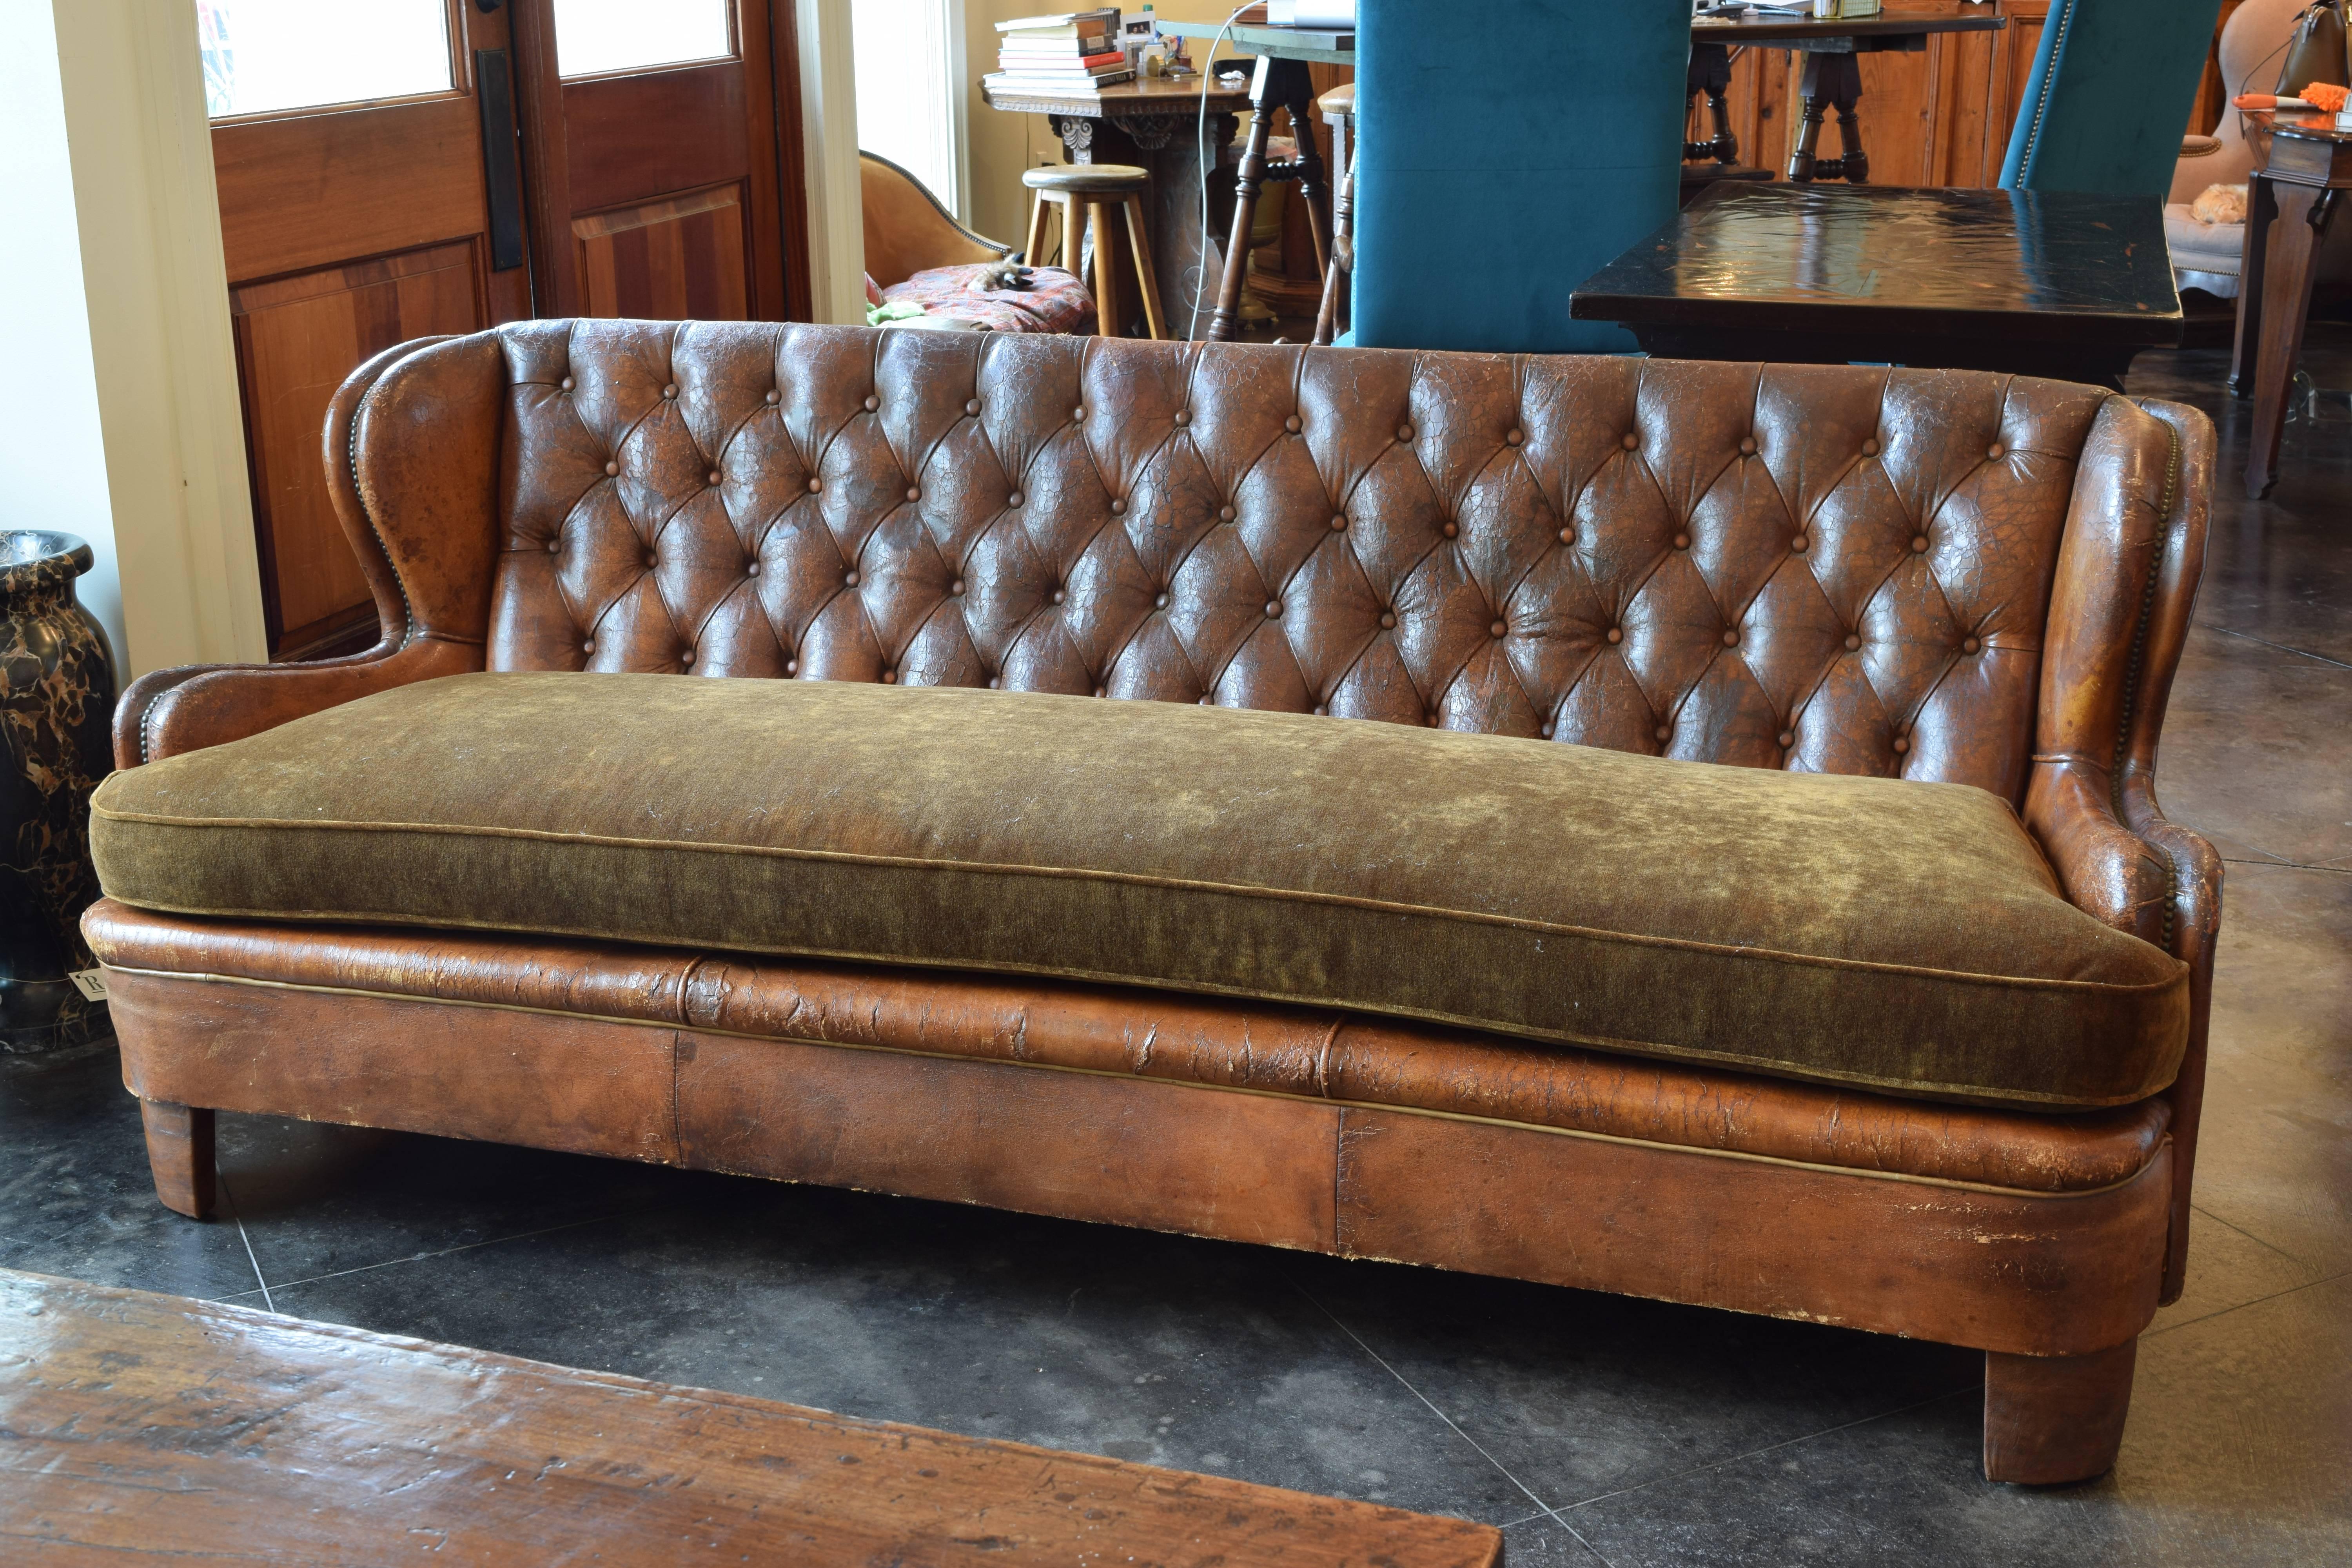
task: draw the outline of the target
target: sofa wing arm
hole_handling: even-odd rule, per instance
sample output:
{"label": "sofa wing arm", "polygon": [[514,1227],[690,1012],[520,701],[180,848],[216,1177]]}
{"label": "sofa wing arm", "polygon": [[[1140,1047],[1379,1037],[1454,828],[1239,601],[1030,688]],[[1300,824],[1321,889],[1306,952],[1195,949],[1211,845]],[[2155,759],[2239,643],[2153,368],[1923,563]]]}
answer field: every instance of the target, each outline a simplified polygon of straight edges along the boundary
{"label": "sofa wing arm", "polygon": [[2087,757],[2037,755],[2028,787],[2024,820],[2048,855],[2068,900],[2105,923],[2164,947],[2171,911],[2171,870],[2166,857],[2118,816],[2105,770]]}
{"label": "sofa wing arm", "polygon": [[482,668],[499,539],[498,489],[509,374],[505,352],[495,334],[425,339],[396,346],[367,361],[348,377],[329,405],[322,455],[331,497],[376,603],[382,638],[373,650],[351,658],[304,664],[183,667],[149,673],[129,686],[117,707],[114,730],[115,763],[122,768],[254,734],[309,713],[401,684]]}
{"label": "sofa wing arm", "polygon": [[418,640],[389,655],[310,664],[263,666],[194,666],[153,672],[132,683],[117,707],[113,737],[116,766],[124,768],[258,733],[310,713],[414,681],[480,669],[480,647],[428,639]]}

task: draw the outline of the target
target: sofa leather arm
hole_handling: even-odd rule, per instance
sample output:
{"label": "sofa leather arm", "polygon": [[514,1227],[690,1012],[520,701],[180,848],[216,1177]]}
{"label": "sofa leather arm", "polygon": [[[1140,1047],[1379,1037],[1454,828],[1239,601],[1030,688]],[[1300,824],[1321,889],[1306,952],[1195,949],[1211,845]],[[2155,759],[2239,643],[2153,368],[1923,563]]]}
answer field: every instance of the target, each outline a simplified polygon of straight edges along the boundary
{"label": "sofa leather arm", "polygon": [[2049,858],[2068,900],[2102,921],[2158,945],[2165,945],[2172,897],[2170,869],[2166,858],[2116,814],[2105,768],[2086,756],[2037,754],[2029,783],[2024,819]]}
{"label": "sofa leather arm", "polygon": [[422,638],[384,657],[319,663],[265,666],[193,666],[152,673],[133,683],[117,709],[114,739],[116,766],[125,768],[258,733],[305,715],[411,682],[478,670],[482,664],[480,646]]}
{"label": "sofa leather arm", "polygon": [[151,672],[131,684],[118,704],[114,724],[115,764],[125,768],[255,734],[299,717],[404,683],[483,668],[492,577],[499,549],[498,479],[509,376],[504,352],[493,334],[407,342],[373,357],[349,375],[330,404],[321,453],[331,497],[376,603],[382,637],[373,649],[348,658],[308,663],[189,666]]}

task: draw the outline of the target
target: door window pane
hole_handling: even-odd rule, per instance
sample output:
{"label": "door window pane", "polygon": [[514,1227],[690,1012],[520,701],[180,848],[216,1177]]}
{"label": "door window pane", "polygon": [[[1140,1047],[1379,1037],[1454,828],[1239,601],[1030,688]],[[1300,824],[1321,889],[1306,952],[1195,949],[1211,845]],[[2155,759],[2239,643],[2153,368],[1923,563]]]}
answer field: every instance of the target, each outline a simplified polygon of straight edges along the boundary
{"label": "door window pane", "polygon": [[554,0],[559,73],[565,78],[586,76],[729,57],[733,53],[729,0]]}
{"label": "door window pane", "polygon": [[453,87],[446,0],[196,0],[208,115],[217,118],[443,92]]}

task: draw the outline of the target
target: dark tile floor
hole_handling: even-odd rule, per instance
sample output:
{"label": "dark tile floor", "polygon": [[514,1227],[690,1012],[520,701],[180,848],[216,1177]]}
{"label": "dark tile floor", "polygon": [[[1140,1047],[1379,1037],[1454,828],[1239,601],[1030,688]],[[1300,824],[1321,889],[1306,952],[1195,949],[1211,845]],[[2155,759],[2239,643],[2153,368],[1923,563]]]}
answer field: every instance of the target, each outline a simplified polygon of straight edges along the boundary
{"label": "dark tile floor", "polygon": [[[0,1069],[0,1265],[199,1296],[572,1363],[1467,1516],[1506,1525],[1514,1563],[2352,1563],[2352,425],[2339,410],[2289,430],[2285,478],[2266,504],[2238,493],[2243,414],[2219,395],[2219,355],[2144,356],[2134,390],[2189,398],[2221,420],[2225,453],[2203,598],[2175,697],[2158,778],[2170,813],[2214,837],[2231,861],[2189,1291],[2144,1338],[2134,1414],[2118,1468],[2098,1483],[2040,1492],[1979,1479],[1978,1358],[1934,1345],[1532,1286],[521,1151],[248,1118],[223,1118],[228,1222],[199,1226],[161,1211],[149,1188],[136,1116],[106,1051]],[[2352,384],[2352,332],[2335,329],[2315,360],[2322,383]]]}

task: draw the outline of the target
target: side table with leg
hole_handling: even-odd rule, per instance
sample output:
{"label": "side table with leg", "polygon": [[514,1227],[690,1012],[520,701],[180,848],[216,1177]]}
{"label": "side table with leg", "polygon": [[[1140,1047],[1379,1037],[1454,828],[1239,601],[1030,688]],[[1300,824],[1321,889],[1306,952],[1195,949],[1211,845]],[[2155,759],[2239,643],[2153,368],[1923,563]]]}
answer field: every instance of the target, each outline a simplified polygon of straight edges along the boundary
{"label": "side table with leg", "polygon": [[2267,163],[2251,175],[2231,391],[2254,401],[2244,481],[2248,496],[2260,499],[2275,484],[2283,427],[2307,321],[2317,254],[2347,186],[2352,186],[2352,131],[2336,131],[2332,115],[2254,112],[2249,117],[2270,133]]}

